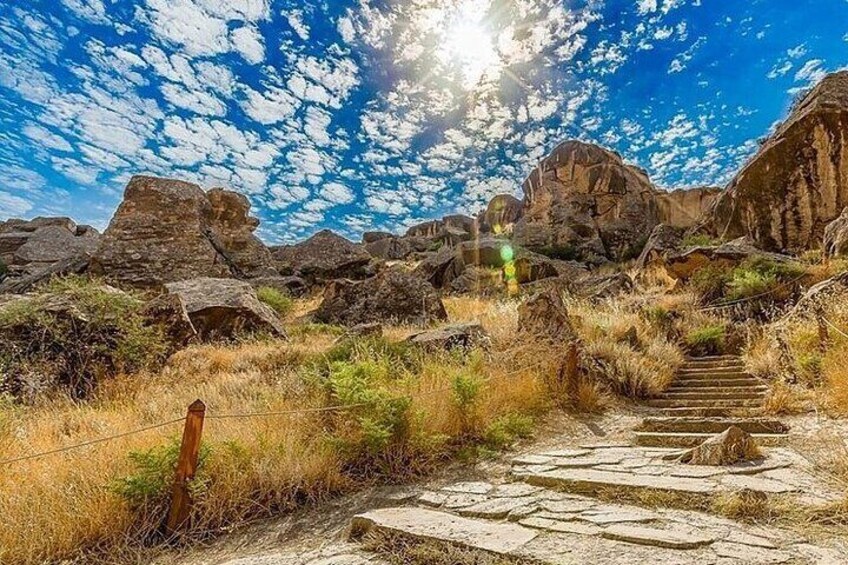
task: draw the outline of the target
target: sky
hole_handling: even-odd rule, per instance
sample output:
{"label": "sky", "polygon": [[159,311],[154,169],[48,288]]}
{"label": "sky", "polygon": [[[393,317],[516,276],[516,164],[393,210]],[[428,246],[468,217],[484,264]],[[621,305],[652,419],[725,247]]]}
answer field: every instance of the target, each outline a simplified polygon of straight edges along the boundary
{"label": "sky", "polygon": [[247,194],[262,224],[258,233],[267,243],[292,242],[327,227],[354,239],[367,230],[401,231],[417,222],[451,213],[475,213],[500,192],[520,196],[520,184],[541,158],[563,140],[575,138],[604,145],[645,170],[661,189],[725,184],[789,110],[793,99],[828,73],[848,66],[848,0],[121,0],[2,0],[0,7],[0,218],[63,215],[105,229],[132,174],[149,174],[187,180],[208,188],[222,186]]}

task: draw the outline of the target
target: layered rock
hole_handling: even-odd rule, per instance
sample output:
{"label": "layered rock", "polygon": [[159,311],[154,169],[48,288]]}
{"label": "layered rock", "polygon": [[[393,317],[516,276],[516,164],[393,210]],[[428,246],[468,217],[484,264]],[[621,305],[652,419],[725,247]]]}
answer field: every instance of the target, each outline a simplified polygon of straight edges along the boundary
{"label": "layered rock", "polygon": [[397,269],[386,269],[373,277],[362,281],[354,281],[343,279],[333,281],[325,288],[323,301],[315,313],[315,318],[321,322],[351,326],[373,322],[416,323],[428,323],[447,319],[447,313],[444,306],[432,285],[418,277]]}
{"label": "layered rock", "polygon": [[89,226],[78,225],[69,218],[48,218],[40,217],[29,221],[14,219],[0,223],[0,261],[7,266],[11,278],[27,278],[40,275],[57,264],[74,259],[87,258],[96,249],[100,235],[95,229]]}
{"label": "layered rock", "polygon": [[715,187],[700,187],[689,189],[680,189],[668,192],[659,191],[656,197],[659,221],[666,225],[677,228],[690,228],[699,224],[722,194],[722,189]]}
{"label": "layered rock", "polygon": [[827,225],[838,217],[848,203],[848,70],[828,76],[795,107],[789,117],[763,145],[758,152],[735,178],[713,208],[703,227],[706,231],[723,238],[749,237],[761,247],[769,251],[798,252],[819,246]]}
{"label": "layered rock", "polygon": [[272,266],[269,252],[253,233],[259,223],[248,215],[249,204],[244,196],[218,188],[207,194],[197,185],[181,181],[144,176],[134,176],[126,188],[123,200],[100,242],[92,263],[92,271],[124,285],[143,288],[158,287],[165,283],[202,277],[239,278],[268,273]]}
{"label": "layered rock", "polygon": [[285,275],[294,275],[306,280],[311,284],[321,283],[339,278],[356,279],[365,278],[373,274],[372,257],[364,248],[329,230],[322,230],[303,242],[293,245],[272,248],[272,255],[279,272]]}
{"label": "layered rock", "polygon": [[660,224],[655,227],[650,236],[637,261],[638,265],[643,268],[651,264],[664,262],[666,258],[679,251],[684,239],[684,230],[678,227],[665,224]]}
{"label": "layered rock", "polygon": [[515,223],[523,217],[524,209],[524,203],[520,200],[511,195],[496,195],[489,203],[485,211],[480,214],[478,221],[481,232],[493,234],[512,234]]}
{"label": "layered rock", "polygon": [[848,257],[848,207],[846,207],[838,218],[832,222],[825,228],[823,244],[824,252],[825,256],[830,258],[841,257]]}
{"label": "layered rock", "polygon": [[625,164],[619,155],[597,146],[576,141],[567,141],[556,148],[524,182],[524,216],[515,224],[514,239],[517,243],[533,250],[568,258],[572,256],[595,262],[606,260],[620,260],[637,255],[659,218],[656,200],[656,191],[644,171]]}

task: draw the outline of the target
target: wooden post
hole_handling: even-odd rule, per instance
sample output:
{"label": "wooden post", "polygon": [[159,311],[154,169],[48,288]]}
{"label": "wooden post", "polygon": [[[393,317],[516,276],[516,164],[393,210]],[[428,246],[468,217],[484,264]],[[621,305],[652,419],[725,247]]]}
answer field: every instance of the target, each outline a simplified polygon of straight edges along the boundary
{"label": "wooden post", "polygon": [[185,523],[189,516],[192,501],[188,489],[188,484],[194,477],[197,470],[206,405],[199,399],[191,404],[188,408],[172,494],[171,504],[166,525],[166,533],[170,536],[177,532]]}
{"label": "wooden post", "polygon": [[826,354],[830,341],[829,332],[829,328],[826,322],[825,323],[823,308],[818,306],[815,313],[816,315],[818,329],[819,349],[822,354]]}

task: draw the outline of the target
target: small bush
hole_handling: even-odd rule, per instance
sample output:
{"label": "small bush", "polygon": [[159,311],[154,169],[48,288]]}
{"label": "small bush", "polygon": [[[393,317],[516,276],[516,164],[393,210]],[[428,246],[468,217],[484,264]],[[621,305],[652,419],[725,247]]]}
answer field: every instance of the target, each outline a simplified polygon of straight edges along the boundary
{"label": "small bush", "polygon": [[722,243],[720,239],[713,238],[704,234],[690,234],[684,238],[681,245],[685,249],[697,247],[711,247],[719,245]]}
{"label": "small bush", "polygon": [[519,439],[524,439],[532,436],[535,423],[532,417],[518,413],[509,413],[494,420],[485,430],[483,436],[485,445],[491,449],[496,450],[501,450],[510,446]]}
{"label": "small bush", "polygon": [[291,298],[277,289],[269,287],[260,287],[257,291],[257,296],[259,300],[267,305],[277,313],[281,317],[287,316],[293,308],[294,304]]}
{"label": "small bush", "polygon": [[710,265],[695,272],[690,281],[690,283],[695,292],[703,302],[710,302],[718,299],[724,296],[726,284],[730,281],[731,276],[727,269],[714,265]]}
{"label": "small bush", "polygon": [[461,423],[462,435],[467,437],[476,435],[478,424],[478,420],[476,410],[482,385],[480,379],[473,375],[464,373],[460,373],[453,379],[453,392],[454,398],[459,414],[459,418]]}
{"label": "small bush", "polygon": [[686,344],[691,354],[700,356],[707,355],[717,355],[722,353],[724,348],[726,333],[726,329],[724,325],[711,325],[694,330],[688,333],[686,337]]}
{"label": "small bush", "polygon": [[54,385],[66,387],[74,396],[81,397],[92,391],[100,380],[121,373],[134,373],[151,367],[163,360],[169,349],[163,328],[149,323],[142,314],[143,302],[134,296],[82,278],[55,279],[45,287],[42,294],[10,303],[0,310],[0,376],[5,375],[0,383],[0,393],[4,390],[19,396],[32,396]]}

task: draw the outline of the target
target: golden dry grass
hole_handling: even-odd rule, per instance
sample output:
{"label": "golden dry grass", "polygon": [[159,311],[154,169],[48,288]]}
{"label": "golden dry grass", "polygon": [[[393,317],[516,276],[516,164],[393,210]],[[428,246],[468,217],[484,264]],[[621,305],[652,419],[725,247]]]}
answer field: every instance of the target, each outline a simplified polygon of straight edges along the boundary
{"label": "golden dry grass", "polygon": [[[202,473],[208,484],[195,506],[193,535],[205,535],[248,519],[283,510],[357,486],[358,481],[374,474],[354,472],[330,436],[346,437],[345,415],[329,416],[318,414],[219,419],[215,415],[294,410],[333,404],[303,368],[331,348],[339,333],[331,328],[311,327],[294,332],[291,342],[263,341],[220,346],[194,346],[175,355],[159,374],[116,378],[104,384],[92,400],[79,404],[63,398],[46,399],[32,407],[0,404],[0,459],[47,451],[93,438],[114,435],[183,416],[187,405],[198,397],[208,405],[204,442],[212,448]],[[161,509],[136,509],[113,488],[117,479],[136,472],[128,454],[167,444],[180,435],[181,422],[166,427],[53,456],[7,465],[0,476],[0,562],[27,564],[79,556],[86,551],[90,561],[107,552],[112,556],[132,553],[162,518]],[[520,358],[506,351],[516,323],[515,305],[456,300],[448,302],[457,320],[481,319],[499,344],[490,352],[461,359],[450,355],[433,355],[422,362],[416,375],[399,375],[389,385],[393,393],[409,397],[411,408],[412,442],[384,455],[383,463],[396,456],[405,473],[423,472],[453,452],[455,439],[468,433],[455,405],[454,384],[458,374],[470,374],[482,384],[472,407],[476,436],[508,414],[538,414],[551,404],[545,385],[546,372],[554,364]],[[418,465],[409,465],[409,452],[422,455],[411,460]]]}

